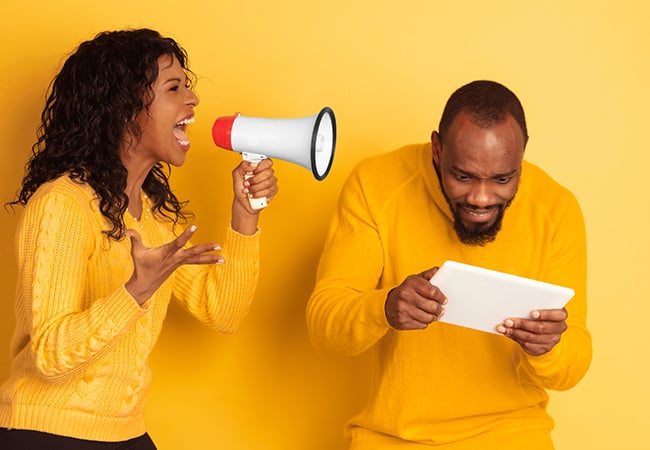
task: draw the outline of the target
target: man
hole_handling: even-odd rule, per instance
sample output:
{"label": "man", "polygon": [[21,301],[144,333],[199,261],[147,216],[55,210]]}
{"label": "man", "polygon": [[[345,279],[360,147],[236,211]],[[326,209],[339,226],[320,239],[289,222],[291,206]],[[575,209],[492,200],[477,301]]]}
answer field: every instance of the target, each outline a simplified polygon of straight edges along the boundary
{"label": "man", "polygon": [[[505,87],[492,81],[475,81],[458,89],[448,100],[437,132],[432,132],[431,143],[407,146],[393,152],[370,158],[357,166],[345,184],[320,261],[316,285],[307,308],[307,324],[315,347],[352,356],[371,349],[375,354],[369,403],[347,426],[352,450],[413,449],[553,449],[550,433],[554,423],[546,411],[548,397],[546,389],[564,390],[573,387],[584,375],[591,361],[591,338],[586,326],[586,240],[582,214],[574,196],[540,169],[522,159],[528,138],[524,111],[517,97]],[[564,309],[531,311],[531,318],[506,318],[494,334],[440,322],[447,300],[444,293],[428,281],[445,259],[457,261],[574,288],[575,296]]]}

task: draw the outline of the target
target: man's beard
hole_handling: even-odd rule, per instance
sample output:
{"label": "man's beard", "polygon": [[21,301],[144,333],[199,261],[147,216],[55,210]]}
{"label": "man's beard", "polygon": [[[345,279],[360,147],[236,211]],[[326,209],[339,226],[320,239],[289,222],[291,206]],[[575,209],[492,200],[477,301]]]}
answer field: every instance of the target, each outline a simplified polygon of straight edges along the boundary
{"label": "man's beard", "polygon": [[471,205],[459,202],[452,206],[452,204],[443,189],[444,195],[454,216],[454,229],[460,241],[466,245],[479,246],[483,246],[495,240],[498,233],[500,231],[505,211],[511,205],[513,198],[504,204],[499,204],[491,206],[490,208],[497,208],[498,212],[497,216],[492,224],[485,226],[481,226],[477,228],[469,228],[463,222],[459,211],[461,208],[468,209],[476,209]]}
{"label": "man's beard", "polygon": [[480,227],[477,229],[470,229],[463,224],[462,219],[459,212],[461,208],[470,209],[477,209],[476,207],[462,202],[453,203],[445,191],[438,166],[433,163],[439,183],[439,188],[443,195],[454,217],[454,229],[459,239],[463,244],[475,246],[484,246],[489,243],[494,241],[501,227],[505,211],[511,204],[517,192],[504,204],[498,204],[490,206],[490,208],[498,208],[499,211],[495,220],[491,225],[484,227]]}

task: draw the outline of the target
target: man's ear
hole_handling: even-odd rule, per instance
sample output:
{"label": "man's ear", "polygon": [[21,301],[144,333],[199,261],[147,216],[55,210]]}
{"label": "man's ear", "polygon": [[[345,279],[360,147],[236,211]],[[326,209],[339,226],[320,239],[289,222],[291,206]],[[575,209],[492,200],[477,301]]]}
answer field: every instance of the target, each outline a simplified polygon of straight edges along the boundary
{"label": "man's ear", "polygon": [[431,142],[432,148],[433,160],[437,166],[439,166],[440,160],[441,150],[441,146],[440,137],[438,132],[434,130],[431,135]]}

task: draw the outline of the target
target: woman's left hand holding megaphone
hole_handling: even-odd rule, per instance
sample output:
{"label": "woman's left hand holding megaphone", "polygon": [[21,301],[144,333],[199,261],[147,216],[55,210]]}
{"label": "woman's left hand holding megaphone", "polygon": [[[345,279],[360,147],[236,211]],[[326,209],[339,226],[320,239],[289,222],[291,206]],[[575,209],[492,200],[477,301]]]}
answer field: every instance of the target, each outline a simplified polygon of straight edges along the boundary
{"label": "woman's left hand holding megaphone", "polygon": [[254,209],[251,204],[250,199],[266,197],[266,201],[270,202],[273,197],[277,194],[279,189],[273,167],[273,162],[269,157],[258,162],[253,162],[246,160],[242,160],[235,168],[232,172],[234,196],[232,207],[232,228],[239,233],[249,235],[256,232],[259,215],[261,209]]}

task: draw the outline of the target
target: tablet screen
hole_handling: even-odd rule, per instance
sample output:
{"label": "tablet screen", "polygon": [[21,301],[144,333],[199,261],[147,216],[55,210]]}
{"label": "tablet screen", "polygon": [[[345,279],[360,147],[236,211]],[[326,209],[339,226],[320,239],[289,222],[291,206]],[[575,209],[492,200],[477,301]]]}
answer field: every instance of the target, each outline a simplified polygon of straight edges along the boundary
{"label": "tablet screen", "polygon": [[561,309],[574,295],[573,289],[518,276],[452,261],[445,261],[430,281],[444,293],[448,299],[444,314],[440,321],[497,334],[496,327],[508,318],[530,318],[530,313],[536,309]]}

